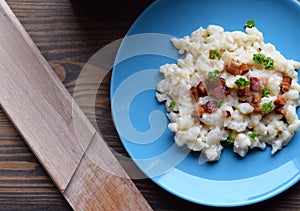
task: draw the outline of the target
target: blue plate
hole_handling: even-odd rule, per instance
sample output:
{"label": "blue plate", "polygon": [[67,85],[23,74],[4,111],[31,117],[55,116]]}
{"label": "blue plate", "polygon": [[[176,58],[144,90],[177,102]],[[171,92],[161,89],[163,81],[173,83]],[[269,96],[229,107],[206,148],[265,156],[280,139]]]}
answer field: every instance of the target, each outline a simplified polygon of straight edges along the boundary
{"label": "blue plate", "polygon": [[270,146],[263,151],[257,150],[251,150],[244,159],[232,152],[231,146],[226,146],[218,162],[199,164],[199,153],[191,152],[184,147],[177,147],[173,140],[174,135],[167,127],[168,121],[164,104],[158,103],[155,97],[156,83],[161,80],[162,76],[159,72],[159,67],[166,63],[175,63],[180,56],[170,42],[170,38],[188,35],[201,26],[205,28],[210,24],[221,25],[226,31],[239,30],[243,31],[243,25],[250,19],[254,19],[258,29],[263,32],[266,42],[273,43],[276,47],[286,58],[300,61],[300,44],[299,40],[300,34],[299,22],[300,18],[300,4],[295,0],[262,0],[258,1],[250,0],[211,0],[207,1],[191,0],[157,0],[142,13],[129,30],[119,49],[112,74],[111,85],[111,93],[112,113],[116,128],[123,144],[131,157],[144,173],[160,186],[170,192],[189,201],[210,206],[238,206],[256,203],[274,196],[289,188],[299,180],[300,160],[300,135],[297,131],[290,143],[275,155],[271,155]]}

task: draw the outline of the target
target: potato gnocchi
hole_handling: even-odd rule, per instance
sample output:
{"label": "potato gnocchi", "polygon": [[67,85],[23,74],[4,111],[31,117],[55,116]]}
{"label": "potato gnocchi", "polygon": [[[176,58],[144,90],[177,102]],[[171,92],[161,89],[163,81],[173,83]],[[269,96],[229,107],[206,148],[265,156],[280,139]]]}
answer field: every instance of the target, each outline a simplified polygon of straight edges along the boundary
{"label": "potato gnocchi", "polygon": [[223,148],[222,144],[228,143],[233,145],[233,151],[243,157],[247,154],[248,150],[254,148],[264,149],[269,144],[272,148],[272,155],[288,143],[300,125],[296,112],[296,108],[299,104],[300,85],[298,83],[298,74],[296,69],[300,67],[300,63],[293,60],[287,60],[271,43],[264,43],[263,34],[255,27],[246,27],[244,31],[225,31],[222,27],[215,25],[209,25],[206,29],[201,27],[189,35],[182,38],[172,38],[172,43],[178,49],[180,54],[185,54],[184,59],[178,59],[177,64],[166,64],[160,67],[160,71],[165,77],[157,85],[156,99],[160,102],[164,102],[167,110],[167,115],[170,121],[168,128],[175,133],[174,140],[179,147],[185,145],[192,150],[201,152],[200,157],[204,157],[206,162],[219,160]]}

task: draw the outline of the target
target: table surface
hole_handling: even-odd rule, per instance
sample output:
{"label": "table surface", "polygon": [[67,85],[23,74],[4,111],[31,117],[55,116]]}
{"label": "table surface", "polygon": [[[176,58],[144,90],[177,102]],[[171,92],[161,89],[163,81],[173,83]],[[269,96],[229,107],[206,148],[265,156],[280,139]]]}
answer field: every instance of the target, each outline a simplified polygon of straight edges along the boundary
{"label": "table surface", "polygon": [[[125,155],[126,153],[118,137],[111,118],[109,94],[110,73],[105,79],[98,92],[102,100],[96,102],[96,119],[91,116],[89,107],[84,105],[85,92],[77,93],[73,92],[76,79],[84,65],[93,54],[109,43],[123,37],[132,23],[145,8],[154,1],[145,0],[115,1],[111,1],[111,5],[93,6],[92,0],[83,0],[71,3],[67,0],[53,0],[49,1],[37,0],[7,0],[8,4],[59,77],[67,89],[75,98],[92,123],[98,125],[105,139],[114,150]],[[2,111],[0,109],[0,210],[72,210],[64,198],[55,186],[31,151]],[[156,185],[149,179],[139,179],[133,181],[154,210],[217,210],[221,208],[208,207],[192,203],[179,198],[167,192]],[[281,194],[263,202],[248,206],[233,208],[239,210],[250,210],[263,208],[265,210],[300,210],[300,184],[298,183]],[[122,5],[116,8],[115,4]]]}

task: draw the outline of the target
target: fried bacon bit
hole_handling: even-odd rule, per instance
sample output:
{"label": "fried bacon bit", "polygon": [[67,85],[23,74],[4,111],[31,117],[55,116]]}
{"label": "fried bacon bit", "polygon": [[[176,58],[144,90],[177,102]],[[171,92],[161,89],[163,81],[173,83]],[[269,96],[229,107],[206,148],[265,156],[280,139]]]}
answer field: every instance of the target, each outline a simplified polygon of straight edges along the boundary
{"label": "fried bacon bit", "polygon": [[220,82],[221,83],[223,87],[223,91],[226,97],[227,96],[230,94],[230,90],[229,87],[226,86],[226,80],[223,78],[219,78]]}
{"label": "fried bacon bit", "polygon": [[239,98],[245,97],[249,97],[250,95],[250,87],[244,87],[240,89],[239,89],[237,94]]}
{"label": "fried bacon bit", "polygon": [[226,110],[223,110],[222,112],[222,116],[225,118],[231,117],[231,115],[230,111]]}
{"label": "fried bacon bit", "polygon": [[281,83],[281,87],[283,92],[288,92],[291,86],[292,80],[292,78],[288,76],[283,76],[282,82]]}
{"label": "fried bacon bit", "polygon": [[193,109],[192,114],[191,113],[192,118],[201,118],[203,113],[204,113],[204,108],[201,106],[198,107]]}
{"label": "fried bacon bit", "polygon": [[246,74],[249,70],[249,65],[247,64],[242,63],[239,61],[231,60],[226,66],[225,68],[226,72],[227,72],[233,75],[242,75]]}
{"label": "fried bacon bit", "polygon": [[274,102],[275,107],[283,107],[286,103],[286,98],[281,95],[277,95],[279,96],[277,98]]}
{"label": "fried bacon bit", "polygon": [[207,81],[206,80],[206,84],[203,82],[201,80],[197,86],[198,87],[191,87],[190,90],[192,96],[195,102],[198,102],[199,98],[207,96],[209,94],[218,99],[228,95],[230,94],[230,89],[226,86],[226,82],[224,78],[217,78],[215,82]]}
{"label": "fried bacon bit", "polygon": [[203,107],[205,112],[210,113],[212,113],[218,109],[218,106],[216,102],[214,101],[208,101]]}
{"label": "fried bacon bit", "polygon": [[199,98],[199,97],[203,97],[207,96],[207,89],[204,83],[205,82],[200,81],[198,85],[196,86],[198,87],[194,87],[194,86],[190,88],[190,91],[194,101],[197,102],[198,102]]}
{"label": "fried bacon bit", "polygon": [[250,77],[250,83],[251,81],[250,89],[253,91],[260,91],[267,86],[268,82],[269,81],[265,78],[260,79],[256,77]]}
{"label": "fried bacon bit", "polygon": [[257,104],[261,102],[261,97],[258,95],[252,95],[252,98],[251,103],[253,104]]}
{"label": "fried bacon bit", "polygon": [[286,112],[282,107],[275,107],[274,110],[275,113],[283,115],[285,117],[287,113]]}
{"label": "fried bacon bit", "polygon": [[260,113],[258,114],[262,113],[261,109],[257,106],[254,106],[253,114],[254,113]]}
{"label": "fried bacon bit", "polygon": [[226,72],[231,73],[233,75],[239,75],[240,73],[240,69],[241,63],[238,61],[231,60],[226,66]]}
{"label": "fried bacon bit", "polygon": [[219,99],[224,98],[225,94],[224,92],[224,88],[220,86],[217,87],[213,90],[210,92],[209,93],[210,95],[217,99]]}
{"label": "fried bacon bit", "polygon": [[259,79],[256,77],[250,77],[250,83],[251,81],[250,89],[253,91],[259,91],[260,87],[259,86]]}
{"label": "fried bacon bit", "polygon": [[222,81],[222,79],[218,77],[219,78],[217,78],[213,81],[209,80],[205,81],[205,85],[206,85],[208,91],[214,90],[215,88],[219,86],[224,86],[222,85],[224,78]]}
{"label": "fried bacon bit", "polygon": [[249,68],[248,64],[241,64],[240,69],[240,74],[243,75],[247,73],[248,71],[249,73]]}
{"label": "fried bacon bit", "polygon": [[228,96],[230,94],[230,90],[226,85],[226,80],[223,78],[217,78],[215,82],[213,83],[209,81],[207,83],[209,88],[208,89],[208,94],[214,96],[212,97],[218,98],[216,99],[223,98],[224,96]]}
{"label": "fried bacon bit", "polygon": [[191,96],[192,94],[193,101],[198,102],[199,98],[199,95],[197,87],[191,87],[190,90]]}
{"label": "fried bacon bit", "polygon": [[250,77],[250,83],[251,81],[250,89],[253,91],[259,91],[260,89],[260,82],[259,78],[255,77]]}
{"label": "fried bacon bit", "polygon": [[275,113],[280,114],[284,116],[286,116],[286,112],[283,108],[283,107],[286,103],[286,97],[285,99],[282,95],[278,95],[277,99],[274,102],[275,107],[274,110]]}
{"label": "fried bacon bit", "polygon": [[207,89],[205,85],[202,81],[200,81],[197,87],[199,96],[202,97],[208,96],[207,95]]}

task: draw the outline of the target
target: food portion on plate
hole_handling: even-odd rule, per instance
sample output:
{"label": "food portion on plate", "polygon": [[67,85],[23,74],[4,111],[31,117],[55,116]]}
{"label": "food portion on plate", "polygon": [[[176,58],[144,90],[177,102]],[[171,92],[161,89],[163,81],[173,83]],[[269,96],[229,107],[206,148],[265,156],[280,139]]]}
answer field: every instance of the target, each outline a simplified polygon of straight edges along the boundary
{"label": "food portion on plate", "polygon": [[299,101],[300,86],[298,82],[298,74],[296,69],[300,67],[300,63],[290,59],[286,59],[276,48],[273,44],[264,42],[263,34],[256,28],[253,20],[249,20],[244,26],[245,31],[225,31],[221,26],[209,25],[206,29],[201,27],[183,38],[172,38],[172,43],[178,49],[180,54],[185,54],[184,59],[178,59],[176,64],[166,64],[160,67],[160,71],[165,77],[157,85],[156,99],[160,102],[164,102],[167,110],[167,115],[170,121],[168,128],[175,133],[174,140],[179,147],[185,145],[192,150],[201,152],[200,157],[206,161],[218,161],[225,144],[232,144],[233,151],[243,158],[251,148],[259,148],[263,150],[267,145],[271,145],[273,154],[287,145],[300,125],[296,111]]}

